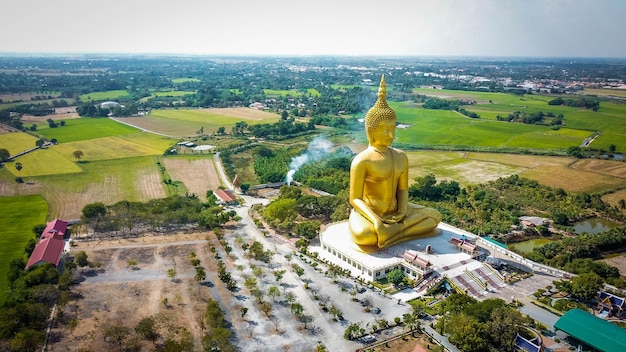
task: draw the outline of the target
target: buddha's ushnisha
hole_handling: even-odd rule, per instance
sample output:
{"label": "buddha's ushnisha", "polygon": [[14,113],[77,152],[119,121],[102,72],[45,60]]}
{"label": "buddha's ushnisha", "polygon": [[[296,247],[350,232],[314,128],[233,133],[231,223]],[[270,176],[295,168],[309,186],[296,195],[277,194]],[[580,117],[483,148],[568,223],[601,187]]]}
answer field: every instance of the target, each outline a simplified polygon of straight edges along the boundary
{"label": "buddha's ushnisha", "polygon": [[436,210],[408,202],[408,159],[405,153],[390,146],[395,138],[396,114],[387,104],[385,79],[383,74],[378,93],[378,99],[374,105],[367,113],[365,119],[368,147],[353,159],[350,171],[350,203],[353,208],[349,218],[349,227],[353,241],[361,250],[372,251],[408,240],[428,235],[435,229],[441,220],[441,214]]}

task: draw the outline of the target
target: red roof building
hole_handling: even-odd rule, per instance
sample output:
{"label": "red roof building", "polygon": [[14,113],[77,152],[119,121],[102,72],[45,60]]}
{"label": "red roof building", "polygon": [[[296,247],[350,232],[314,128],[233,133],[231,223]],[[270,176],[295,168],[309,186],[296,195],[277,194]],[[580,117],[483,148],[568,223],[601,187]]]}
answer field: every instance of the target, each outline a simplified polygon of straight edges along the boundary
{"label": "red roof building", "polygon": [[231,192],[232,191],[219,189],[213,192],[218,199],[218,203],[223,203],[231,205],[238,204],[238,202],[236,196]]}
{"label": "red roof building", "polygon": [[68,222],[59,219],[55,219],[54,221],[48,222],[46,227],[42,233],[41,237],[42,239],[48,237],[54,237],[59,239],[63,239],[68,226]]}
{"label": "red roof building", "polygon": [[58,267],[61,261],[65,244],[64,240],[54,237],[46,237],[42,238],[33,251],[25,268],[27,271],[32,266],[46,263],[50,263]]}
{"label": "red roof building", "polygon": [[25,268],[27,270],[32,266],[46,263],[50,263],[58,267],[62,259],[65,246],[64,236],[65,236],[69,223],[60,219],[56,219],[47,223],[45,228],[40,237],[40,240],[34,249]]}

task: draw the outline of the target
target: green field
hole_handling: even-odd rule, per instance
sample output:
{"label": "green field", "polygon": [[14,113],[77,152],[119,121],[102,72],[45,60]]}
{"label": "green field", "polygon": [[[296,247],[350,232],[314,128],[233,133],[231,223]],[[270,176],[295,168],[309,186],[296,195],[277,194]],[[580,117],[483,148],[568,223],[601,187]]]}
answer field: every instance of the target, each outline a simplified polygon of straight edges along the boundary
{"label": "green field", "polygon": [[[58,174],[67,174],[81,172],[81,168],[74,162],[70,159],[70,155],[64,155],[54,146],[50,148],[37,150],[14,159],[14,162],[6,163],[6,169],[15,176],[28,177]],[[18,172],[14,166],[16,161],[22,164],[22,169]]]}
{"label": "green field", "polygon": [[86,94],[81,94],[78,99],[83,102],[90,101],[114,100],[120,97],[124,97],[129,96],[128,91],[124,90],[110,90],[112,91],[97,92],[93,92]]}
{"label": "green field", "polygon": [[266,112],[256,111],[249,109],[251,114],[250,116],[243,115],[239,116],[220,114],[221,109],[204,109],[200,110],[186,109],[175,110],[173,109],[166,110],[153,110],[149,116],[143,118],[143,122],[140,126],[152,131],[156,131],[170,135],[187,135],[194,134],[200,127],[204,128],[205,133],[213,133],[220,127],[225,127],[227,132],[238,122],[243,121],[250,125],[265,123],[273,123],[277,121],[279,117],[278,115]]}
{"label": "green field", "polygon": [[37,225],[45,223],[48,210],[48,206],[43,198],[37,194],[32,196],[10,197],[0,197],[0,209],[4,209],[0,214],[0,222],[3,223],[3,230],[0,236],[0,247],[2,255],[0,255],[0,298],[2,298],[8,287],[7,273],[9,264],[13,259],[21,257],[27,258],[24,252],[25,246],[31,238],[35,238],[32,228]]}
{"label": "green field", "polygon": [[108,160],[132,157],[154,155],[161,155],[176,142],[172,139],[148,133],[133,133],[120,136],[113,136],[94,139],[86,141],[80,141],[61,144],[53,148],[71,160],[74,160],[73,152],[80,149],[84,154],[81,160],[88,161]]}
{"label": "green field", "polygon": [[172,82],[176,84],[194,82],[192,83],[199,82],[200,82],[200,80],[196,78],[174,78],[176,79],[171,79]]}
{"label": "green field", "polygon": [[[20,162],[24,168],[19,172],[7,162],[7,169],[15,176],[29,177],[47,175],[77,173],[82,171],[83,164],[77,164],[73,152],[79,150],[83,152],[82,161],[93,161],[161,155],[176,142],[169,138],[140,131],[137,129],[106,118],[82,118],[69,121],[66,126],[54,128],[43,128],[37,132],[49,139],[57,137],[59,144],[48,148],[35,151],[16,158],[14,162]],[[24,145],[30,140],[34,147],[34,137],[24,134],[16,134],[8,134],[14,139],[13,143]]]}
{"label": "green field", "polygon": [[8,150],[11,156],[15,155],[21,152],[35,147],[36,138],[26,133],[22,132],[14,132],[10,133],[6,133],[0,134],[0,147]]}
{"label": "green field", "polygon": [[161,91],[159,92],[154,92],[153,91],[152,96],[159,97],[181,97],[185,95],[195,94],[197,92],[191,91]]}
{"label": "green field", "polygon": [[286,90],[285,90],[263,89],[265,95],[270,96],[282,96],[280,97],[289,96],[298,97],[304,94],[307,94],[313,97],[317,97],[321,95],[317,90],[313,88],[308,88],[310,89],[306,89],[306,93],[301,90],[294,89]]}
{"label": "green field", "polygon": [[584,131],[565,128],[555,131],[546,126],[533,125],[503,122],[481,119],[471,119],[453,111],[445,110],[428,110],[414,104],[390,102],[390,106],[396,111],[399,123],[409,125],[409,128],[398,128],[396,132],[397,142],[403,145],[411,145],[420,147],[429,146],[455,146],[497,148],[534,149],[565,150],[571,146],[581,145],[585,138],[594,134],[590,131]]}
{"label": "green field", "polygon": [[138,129],[123,124],[107,118],[80,118],[66,121],[66,125],[54,128],[50,128],[46,125],[38,129],[37,133],[48,139],[56,138],[59,143],[64,143],[88,140],[112,136],[116,136],[138,132]]}
{"label": "green field", "polygon": [[[592,143],[591,147],[606,150],[613,144],[618,152],[626,152],[626,104],[602,100],[600,104],[600,109],[596,112],[590,110],[564,106],[551,106],[547,103],[555,97],[548,96],[532,95],[519,96],[501,93],[458,91],[419,88],[413,89],[414,93],[448,99],[466,99],[476,101],[478,104],[465,106],[466,110],[479,114],[481,119],[473,119],[474,123],[490,121],[499,124],[488,124],[480,127],[486,127],[494,133],[479,133],[478,137],[482,142],[471,140],[457,144],[483,146],[493,144],[504,147],[547,149],[566,149],[570,146],[579,145],[586,138],[598,131],[602,134]],[[563,114],[566,123],[561,129],[554,131],[547,126],[533,125],[527,125],[497,121],[497,115],[505,117],[516,111],[531,113],[536,112]],[[413,117],[436,116],[447,119],[451,116],[436,110],[426,110],[427,112],[412,112],[408,109],[404,111],[405,124],[419,119]],[[430,119],[422,119],[436,130],[440,131],[440,124]],[[458,121],[451,120],[450,129],[459,128]],[[456,132],[450,132],[454,139],[460,138]],[[474,129],[464,128],[464,132],[473,132]],[[449,144],[449,141],[445,141],[437,144]],[[507,137],[505,143],[501,142],[503,137]],[[424,141],[433,140],[424,137]],[[518,135],[511,137],[511,133]]]}

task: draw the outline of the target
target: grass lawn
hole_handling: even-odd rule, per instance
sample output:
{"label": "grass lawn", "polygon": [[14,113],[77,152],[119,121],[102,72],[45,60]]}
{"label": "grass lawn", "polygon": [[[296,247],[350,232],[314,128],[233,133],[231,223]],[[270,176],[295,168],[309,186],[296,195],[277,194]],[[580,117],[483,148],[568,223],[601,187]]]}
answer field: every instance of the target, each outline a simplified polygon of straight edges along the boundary
{"label": "grass lawn", "polygon": [[128,91],[124,90],[110,90],[112,91],[97,92],[93,92],[86,94],[81,94],[78,99],[83,102],[93,100],[97,101],[106,100],[114,100],[120,97],[125,96],[129,96]]}
{"label": "grass lawn", "polygon": [[3,230],[0,236],[0,297],[3,298],[4,294],[8,287],[7,273],[9,263],[14,259],[21,257],[26,257],[24,250],[26,244],[31,238],[35,238],[32,228],[36,225],[45,223],[48,207],[44,199],[38,195],[30,196],[0,197],[0,209],[4,209],[0,214],[0,221],[3,225]]}

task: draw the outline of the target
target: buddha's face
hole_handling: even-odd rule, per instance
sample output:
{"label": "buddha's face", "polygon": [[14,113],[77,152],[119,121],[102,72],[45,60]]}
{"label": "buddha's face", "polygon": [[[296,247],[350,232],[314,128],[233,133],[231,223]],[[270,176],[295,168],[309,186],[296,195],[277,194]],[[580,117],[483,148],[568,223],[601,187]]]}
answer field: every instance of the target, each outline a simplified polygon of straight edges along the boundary
{"label": "buddha's face", "polygon": [[376,148],[385,148],[390,147],[395,137],[395,132],[396,124],[395,120],[381,120],[377,126],[369,133],[369,141],[372,146]]}

